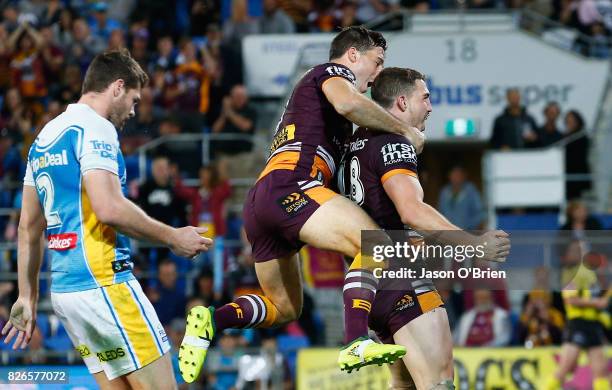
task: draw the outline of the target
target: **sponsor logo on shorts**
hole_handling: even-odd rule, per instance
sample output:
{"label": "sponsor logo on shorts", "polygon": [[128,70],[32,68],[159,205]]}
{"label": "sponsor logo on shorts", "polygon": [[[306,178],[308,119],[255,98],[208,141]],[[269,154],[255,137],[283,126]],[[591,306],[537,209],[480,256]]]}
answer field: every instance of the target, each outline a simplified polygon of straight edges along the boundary
{"label": "sponsor logo on shorts", "polygon": [[410,307],[414,306],[414,298],[407,294],[400,299],[395,303],[395,308],[393,309],[397,311],[401,311]]}
{"label": "sponsor logo on shorts", "polygon": [[278,204],[289,214],[296,213],[301,209],[308,204],[309,200],[305,197],[303,193],[299,192],[295,192],[288,195],[277,200]]}
{"label": "sponsor logo on shorts", "polygon": [[49,249],[54,250],[61,251],[75,248],[77,243],[77,234],[72,232],[70,233],[59,234],[53,235],[49,235],[48,238],[49,243],[48,246]]}
{"label": "sponsor logo on shorts", "polygon": [[115,348],[117,349],[113,349],[106,351],[97,353],[97,356],[100,362],[106,362],[114,360],[125,356],[125,352],[124,352],[123,348]]}
{"label": "sponsor logo on shorts", "polygon": [[90,357],[91,353],[89,349],[86,345],[81,344],[74,348],[79,352],[79,353],[82,358]]}

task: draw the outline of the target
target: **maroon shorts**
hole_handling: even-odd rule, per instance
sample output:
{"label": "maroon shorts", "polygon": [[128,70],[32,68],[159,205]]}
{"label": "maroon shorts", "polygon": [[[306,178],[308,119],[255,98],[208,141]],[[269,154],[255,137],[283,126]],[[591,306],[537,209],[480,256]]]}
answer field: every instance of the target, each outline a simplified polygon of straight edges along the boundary
{"label": "maroon shorts", "polygon": [[338,194],[315,181],[311,180],[298,183],[292,171],[279,169],[272,171],[260,179],[249,192],[246,198],[243,213],[244,227],[248,238],[252,246],[253,255],[257,263],[288,256],[299,250],[304,244],[299,238],[299,233],[302,227],[314,212],[324,203]]}
{"label": "maroon shorts", "polygon": [[418,294],[413,290],[378,290],[369,317],[369,326],[377,335],[382,342],[388,344],[394,344],[393,335],[402,327],[421,315],[439,307],[443,307],[444,303],[437,291],[430,291]]}

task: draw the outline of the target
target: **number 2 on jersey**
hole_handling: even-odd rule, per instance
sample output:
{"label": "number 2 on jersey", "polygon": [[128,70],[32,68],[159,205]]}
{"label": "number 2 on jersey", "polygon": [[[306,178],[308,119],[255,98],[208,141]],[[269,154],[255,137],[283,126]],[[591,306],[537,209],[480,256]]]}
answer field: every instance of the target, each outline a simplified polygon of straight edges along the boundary
{"label": "number 2 on jersey", "polygon": [[36,187],[39,193],[43,193],[43,206],[45,218],[47,222],[47,228],[53,228],[61,226],[62,222],[57,211],[53,211],[54,199],[55,194],[54,189],[53,183],[50,176],[46,173],[41,173],[36,179]]}

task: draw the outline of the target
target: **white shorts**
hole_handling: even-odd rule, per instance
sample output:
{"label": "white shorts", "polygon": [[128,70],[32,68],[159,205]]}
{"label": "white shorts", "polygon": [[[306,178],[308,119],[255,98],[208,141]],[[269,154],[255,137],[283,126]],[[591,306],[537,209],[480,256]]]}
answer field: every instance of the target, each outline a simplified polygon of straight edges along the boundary
{"label": "white shorts", "polygon": [[141,368],[154,361],[170,350],[170,343],[152,305],[147,298],[136,280],[78,292],[60,293],[52,293],[51,298],[53,309],[60,319],[73,343],[83,358],[91,374],[105,371],[108,381]]}

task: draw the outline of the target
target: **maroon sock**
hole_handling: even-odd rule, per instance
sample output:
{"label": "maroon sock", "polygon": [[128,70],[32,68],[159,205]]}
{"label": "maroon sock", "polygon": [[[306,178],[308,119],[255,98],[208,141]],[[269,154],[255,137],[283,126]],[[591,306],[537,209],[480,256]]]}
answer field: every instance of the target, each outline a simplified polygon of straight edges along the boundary
{"label": "maroon sock", "polygon": [[368,318],[376,293],[376,288],[377,282],[371,271],[363,269],[351,269],[345,277],[343,290],[345,335],[345,345],[359,337],[368,337]]}
{"label": "maroon sock", "polygon": [[255,327],[263,323],[272,313],[268,313],[267,307],[263,297],[253,294],[237,297],[236,300],[219,308],[214,311],[214,321],[217,332],[230,328],[248,328]]}

